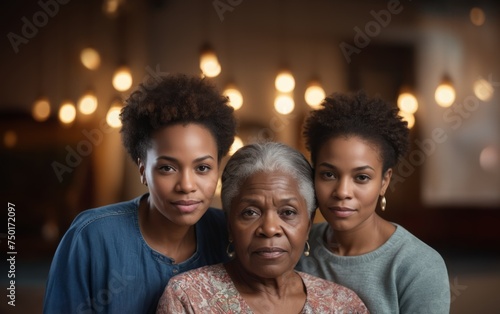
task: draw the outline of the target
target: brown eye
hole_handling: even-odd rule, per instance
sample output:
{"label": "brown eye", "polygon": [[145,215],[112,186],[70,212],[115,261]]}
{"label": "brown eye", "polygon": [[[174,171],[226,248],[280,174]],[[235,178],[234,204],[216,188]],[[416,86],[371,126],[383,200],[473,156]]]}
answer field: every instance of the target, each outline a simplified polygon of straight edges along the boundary
{"label": "brown eye", "polygon": [[244,217],[250,217],[257,216],[259,213],[255,210],[251,208],[246,208],[246,209],[242,211],[241,215]]}
{"label": "brown eye", "polygon": [[286,208],[282,210],[281,209],[280,215],[289,218],[294,217],[297,213],[297,211],[293,208]]}
{"label": "brown eye", "polygon": [[325,172],[321,172],[321,176],[322,178],[330,180],[335,179],[335,174],[333,172],[329,171],[323,171]]}
{"label": "brown eye", "polygon": [[197,171],[199,172],[206,173],[204,172],[209,172],[212,168],[210,166],[206,165],[199,165],[201,166],[197,167]]}
{"label": "brown eye", "polygon": [[362,182],[367,182],[371,179],[368,175],[362,174],[363,175],[359,175],[355,178],[359,181]]}
{"label": "brown eye", "polygon": [[175,169],[174,168],[168,165],[163,165],[158,167],[158,168],[160,171],[161,172],[166,172],[164,173],[173,172]]}

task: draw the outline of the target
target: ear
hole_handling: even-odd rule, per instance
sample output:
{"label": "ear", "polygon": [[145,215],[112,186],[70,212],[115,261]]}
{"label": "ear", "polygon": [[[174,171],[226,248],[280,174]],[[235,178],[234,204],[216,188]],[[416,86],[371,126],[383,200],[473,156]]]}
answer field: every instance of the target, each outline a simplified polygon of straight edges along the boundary
{"label": "ear", "polygon": [[140,174],[140,179],[142,184],[146,184],[145,171],[145,163],[139,158],[138,157],[137,162],[138,167]]}
{"label": "ear", "polygon": [[382,185],[380,193],[380,195],[385,195],[387,189],[390,183],[392,175],[392,168],[389,168],[383,175],[382,181]]}

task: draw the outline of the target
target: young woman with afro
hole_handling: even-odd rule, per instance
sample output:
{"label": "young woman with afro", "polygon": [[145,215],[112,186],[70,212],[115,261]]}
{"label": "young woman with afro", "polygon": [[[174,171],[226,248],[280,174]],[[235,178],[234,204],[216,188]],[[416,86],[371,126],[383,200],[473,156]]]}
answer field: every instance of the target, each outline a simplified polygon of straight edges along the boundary
{"label": "young woman with afro", "polygon": [[314,169],[315,189],[319,208],[326,221],[313,226],[309,238],[311,253],[309,257],[302,257],[298,269],[343,285],[355,291],[366,304],[371,313],[450,313],[450,295],[447,269],[442,257],[436,251],[414,236],[403,227],[382,218],[376,210],[378,203],[381,210],[391,209],[384,196],[389,185],[394,168],[400,158],[407,152],[409,143],[407,123],[399,118],[397,108],[378,98],[369,98],[363,91],[353,94],[334,94],[323,101],[322,108],[312,112],[305,122],[304,135]]}
{"label": "young woman with afro", "polygon": [[228,99],[222,95],[205,79],[183,75],[169,75],[158,78],[156,84],[141,85],[128,99],[121,115],[123,144],[138,168],[140,180],[148,188],[148,193],[128,201],[85,211],[78,215],[62,239],[53,259],[47,284],[43,313],[154,313],[159,299],[171,276],[199,267],[228,261],[225,249],[228,242],[226,222],[222,210],[209,208],[217,186],[221,158],[227,154],[234,139],[236,124],[232,109],[228,104]]}

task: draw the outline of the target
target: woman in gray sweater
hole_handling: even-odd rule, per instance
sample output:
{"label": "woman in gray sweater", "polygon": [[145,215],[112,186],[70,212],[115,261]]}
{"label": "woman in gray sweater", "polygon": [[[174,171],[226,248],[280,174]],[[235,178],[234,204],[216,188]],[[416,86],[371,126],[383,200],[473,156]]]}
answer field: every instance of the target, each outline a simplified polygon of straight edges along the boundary
{"label": "woman in gray sweater", "polygon": [[366,304],[371,313],[449,313],[450,305],[449,281],[446,266],[442,258],[436,251],[414,236],[401,226],[383,219],[376,212],[377,203],[384,211],[386,206],[385,193],[389,185],[393,170],[399,158],[403,157],[409,146],[407,123],[398,118],[398,109],[379,99],[368,98],[365,93],[359,92],[353,95],[335,94],[325,99],[322,108],[312,113],[305,122],[304,135],[314,169],[315,188],[319,209],[327,222],[314,225],[309,236],[311,251],[310,257],[302,257],[298,265],[298,269],[333,281],[354,290]]}

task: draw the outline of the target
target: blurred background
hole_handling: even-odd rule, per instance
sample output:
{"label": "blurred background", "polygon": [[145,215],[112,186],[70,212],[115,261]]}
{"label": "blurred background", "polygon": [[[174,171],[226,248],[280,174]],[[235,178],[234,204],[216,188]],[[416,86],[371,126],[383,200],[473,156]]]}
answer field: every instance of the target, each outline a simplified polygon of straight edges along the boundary
{"label": "blurred background", "polygon": [[[15,233],[16,308],[9,306],[6,294],[0,298],[0,313],[41,313],[45,282],[52,257],[59,241],[75,216],[83,210],[133,198],[145,192],[140,182],[137,168],[122,148],[117,117],[124,100],[141,83],[152,87],[159,75],[177,72],[208,76],[230,99],[239,122],[237,142],[241,145],[263,140],[279,141],[295,147],[308,156],[301,137],[302,121],[327,94],[365,89],[370,96],[378,95],[394,104],[411,126],[411,151],[396,169],[387,197],[388,205],[382,216],[403,226],[442,254],[448,266],[452,300],[451,313],[499,313],[500,263],[500,58],[500,4],[494,1],[408,0],[361,1],[293,0],[147,0],[42,0],[37,1],[5,1],[1,2],[1,70],[3,74],[0,97],[0,194],[3,205],[0,238],[2,250],[1,286],[8,289],[9,253],[7,235]],[[10,206],[15,209],[15,227],[8,224]],[[217,196],[213,206],[221,205]]]}

